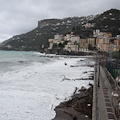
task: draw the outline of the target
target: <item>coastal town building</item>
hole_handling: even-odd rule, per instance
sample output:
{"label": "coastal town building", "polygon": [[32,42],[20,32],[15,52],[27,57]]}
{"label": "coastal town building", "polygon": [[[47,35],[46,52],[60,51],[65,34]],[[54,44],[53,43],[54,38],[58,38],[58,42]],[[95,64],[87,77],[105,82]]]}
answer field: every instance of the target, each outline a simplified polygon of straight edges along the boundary
{"label": "coastal town building", "polygon": [[49,45],[48,49],[51,50],[53,49],[53,46],[56,46],[56,49],[61,49],[62,46],[63,51],[74,52],[78,53],[80,51],[84,51],[89,50],[87,49],[94,50],[91,48],[94,48],[98,50],[98,51],[109,52],[116,52],[120,51],[120,35],[115,36],[117,37],[112,37],[112,34],[109,32],[102,32],[98,29],[93,31],[93,37],[85,38],[84,39],[79,37],[80,36],[73,35],[73,33],[69,34],[64,35],[66,36],[60,35],[58,34],[54,35],[54,39],[49,39]]}
{"label": "coastal town building", "polygon": [[93,37],[97,38],[96,39],[96,48],[100,51],[105,51],[107,52],[110,51],[108,50],[113,51],[113,45],[114,44],[110,43],[110,39],[112,38],[112,34],[109,32],[100,32],[100,30],[94,30],[93,33]]}
{"label": "coastal town building", "polygon": [[65,37],[68,37],[66,38],[70,40],[69,41],[65,46],[64,50],[70,52],[74,52],[78,53],[79,48],[80,38],[79,36],[74,36],[69,34]]}
{"label": "coastal town building", "polygon": [[70,39],[71,42],[73,43],[77,43],[77,45],[80,41],[80,37],[78,36],[72,36]]}
{"label": "coastal town building", "polygon": [[96,38],[94,37],[90,37],[92,38],[87,38],[88,44],[89,44],[93,47],[96,46]]}
{"label": "coastal town building", "polygon": [[54,36],[55,41],[58,41],[59,39],[59,41],[63,39],[62,35],[57,34],[55,35]]}
{"label": "coastal town building", "polygon": [[49,48],[47,49],[52,49],[53,47],[53,43],[54,45],[55,41],[54,39],[49,39]]}
{"label": "coastal town building", "polygon": [[120,39],[116,39],[118,40],[114,40],[114,51],[117,51],[117,53],[120,49]]}
{"label": "coastal town building", "polygon": [[55,43],[55,39],[49,39],[49,43],[52,43],[50,42]]}
{"label": "coastal town building", "polygon": [[82,27],[89,28],[94,27],[95,24],[94,23],[90,24],[92,23],[85,23],[87,24],[83,24]]}
{"label": "coastal town building", "polygon": [[71,37],[71,34],[66,34],[68,35],[64,36],[64,40],[66,41],[70,41]]}
{"label": "coastal town building", "polygon": [[73,44],[72,42],[68,42],[67,46],[66,44],[64,50],[70,52],[77,52],[78,53],[79,48],[78,44]]}
{"label": "coastal town building", "polygon": [[86,39],[80,39],[79,47],[81,47],[79,49],[83,51],[86,50],[84,51],[88,50],[88,40]]}

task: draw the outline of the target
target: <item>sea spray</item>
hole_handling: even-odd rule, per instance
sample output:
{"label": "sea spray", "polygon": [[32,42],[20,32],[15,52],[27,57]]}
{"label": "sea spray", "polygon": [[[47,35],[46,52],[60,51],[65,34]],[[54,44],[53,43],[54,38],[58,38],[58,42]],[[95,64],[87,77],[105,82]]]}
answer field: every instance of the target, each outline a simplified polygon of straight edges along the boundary
{"label": "sea spray", "polygon": [[[5,120],[3,119],[10,120],[8,119],[17,120],[24,120],[22,119],[29,120],[37,119],[44,120],[49,120],[53,118],[54,118],[55,114],[54,108],[61,102],[69,99],[70,97],[73,93],[76,87],[79,88],[82,86],[88,87],[89,82],[94,82],[90,80],[68,80],[62,81],[62,77],[60,76],[64,75],[68,78],[70,79],[81,78],[85,78],[89,76],[94,69],[93,67],[90,67],[86,64],[88,60],[87,58],[67,58],[60,57],[59,59],[53,58],[41,57],[37,54],[34,53],[36,52],[17,52],[16,54],[14,50],[13,52],[9,52],[9,57],[5,56],[5,61],[10,61],[10,53],[12,57],[14,52],[15,56],[13,57],[15,64],[10,65],[11,70],[7,70],[0,73],[0,104],[1,102],[0,109],[1,113],[0,111],[1,120]],[[76,65],[80,67],[71,67],[71,65]],[[17,62],[19,61],[24,61],[21,63]],[[63,65],[66,61],[67,65]],[[89,63],[94,65],[94,62]],[[87,72],[83,74],[84,71],[88,71]],[[80,59],[84,60],[80,62]],[[8,68],[5,65],[6,69]]]}

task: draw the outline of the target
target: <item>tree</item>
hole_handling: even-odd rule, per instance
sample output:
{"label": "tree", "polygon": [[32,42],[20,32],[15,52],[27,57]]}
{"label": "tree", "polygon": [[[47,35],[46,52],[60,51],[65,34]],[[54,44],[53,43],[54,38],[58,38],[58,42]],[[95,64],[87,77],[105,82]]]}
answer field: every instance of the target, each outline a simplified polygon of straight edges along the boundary
{"label": "tree", "polygon": [[59,42],[58,47],[63,48],[64,48],[64,44],[60,43]]}
{"label": "tree", "polygon": [[73,26],[72,31],[75,31],[77,29],[74,27]]}
{"label": "tree", "polygon": [[53,46],[53,49],[57,48],[58,46],[56,42]]}

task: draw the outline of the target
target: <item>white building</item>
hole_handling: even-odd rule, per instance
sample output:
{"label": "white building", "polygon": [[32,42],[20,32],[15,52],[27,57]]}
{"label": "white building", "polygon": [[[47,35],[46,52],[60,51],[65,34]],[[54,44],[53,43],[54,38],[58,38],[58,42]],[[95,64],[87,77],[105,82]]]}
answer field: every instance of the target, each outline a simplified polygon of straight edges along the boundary
{"label": "white building", "polygon": [[72,43],[76,43],[74,42],[79,43],[80,41],[80,37],[78,36],[72,36],[70,40]]}

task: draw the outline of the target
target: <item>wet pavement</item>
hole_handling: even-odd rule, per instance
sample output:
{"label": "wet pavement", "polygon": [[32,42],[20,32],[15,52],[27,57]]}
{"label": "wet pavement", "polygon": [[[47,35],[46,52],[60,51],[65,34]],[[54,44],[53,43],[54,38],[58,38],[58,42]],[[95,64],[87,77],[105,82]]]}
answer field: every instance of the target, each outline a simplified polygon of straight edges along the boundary
{"label": "wet pavement", "polygon": [[106,74],[107,72],[107,71],[104,67],[100,66],[99,68],[99,65],[96,65],[95,68],[95,78],[94,82],[95,86],[94,90],[95,94],[93,98],[96,103],[92,103],[94,104],[93,107],[93,113],[92,120],[120,120],[116,118],[115,109],[114,109],[117,104],[117,98],[113,98],[112,92],[116,90],[112,88],[115,88],[115,86],[113,83],[112,85],[108,76],[110,75]]}

